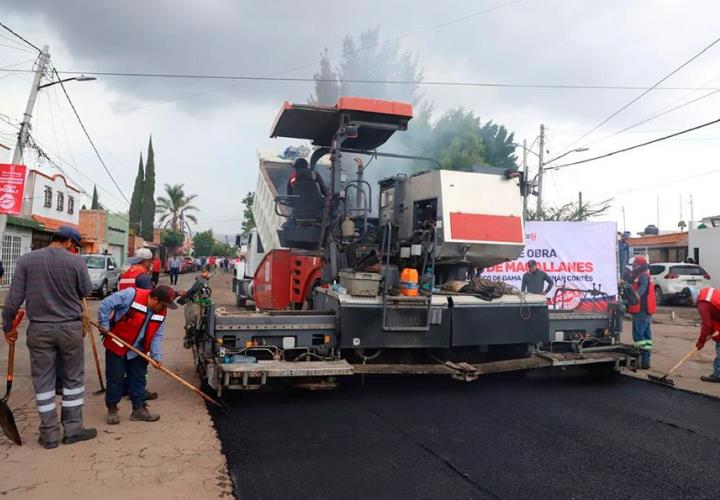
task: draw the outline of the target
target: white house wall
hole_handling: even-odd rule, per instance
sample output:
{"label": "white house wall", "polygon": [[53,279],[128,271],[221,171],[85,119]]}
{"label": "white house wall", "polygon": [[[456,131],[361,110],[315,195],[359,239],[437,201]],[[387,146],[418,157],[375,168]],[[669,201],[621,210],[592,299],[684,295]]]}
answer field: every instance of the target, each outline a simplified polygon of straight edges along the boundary
{"label": "white house wall", "polygon": [[705,229],[690,230],[688,234],[688,256],[694,257],[696,247],[699,251],[699,263],[711,277],[711,282],[714,287],[720,287],[720,227],[709,227]]}

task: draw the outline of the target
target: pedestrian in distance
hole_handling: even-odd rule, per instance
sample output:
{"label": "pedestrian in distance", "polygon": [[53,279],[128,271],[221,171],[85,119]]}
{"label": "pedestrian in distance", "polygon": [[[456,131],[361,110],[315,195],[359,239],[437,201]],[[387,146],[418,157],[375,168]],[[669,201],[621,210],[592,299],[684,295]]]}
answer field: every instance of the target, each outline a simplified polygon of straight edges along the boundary
{"label": "pedestrian in distance", "polygon": [[628,307],[628,311],[632,316],[632,328],[633,340],[637,348],[641,350],[641,369],[649,369],[651,364],[651,354],[653,345],[651,328],[652,322],[652,316],[656,311],[656,302],[653,283],[649,273],[649,266],[647,260],[644,256],[634,256],[632,263],[632,270],[629,277],[631,287],[636,296]]}
{"label": "pedestrian in distance", "polygon": [[170,285],[177,285],[178,276],[181,270],[182,264],[182,259],[179,255],[175,254],[169,261],[170,278]]}
{"label": "pedestrian in distance", "polygon": [[131,265],[127,271],[121,275],[118,285],[118,290],[123,290],[129,288],[151,289],[153,286],[152,277],[150,273],[152,268],[153,256],[151,251],[146,248],[141,248],[136,251],[134,256],[128,260]]}
{"label": "pedestrian in distance", "polygon": [[160,272],[161,268],[161,262],[158,256],[156,254],[152,260],[152,282],[153,286],[157,286],[159,279]]}
{"label": "pedestrian in distance", "polygon": [[[149,290],[129,289],[117,292],[102,301],[98,311],[98,319],[101,334],[105,334],[109,331],[140,350],[147,353],[160,366],[162,362],[162,345],[167,309],[177,309],[174,300],[176,296],[172,288],[162,285]],[[146,403],[147,361],[106,334],[103,343],[106,350],[106,371],[107,389],[106,393],[107,423],[111,425],[120,423],[118,403],[122,400],[126,376],[129,388],[129,396],[133,406],[130,420],[152,422],[159,420],[159,415],[150,412]]]}
{"label": "pedestrian in distance", "polygon": [[[554,283],[551,277],[545,272],[539,269],[536,260],[528,260],[528,271],[523,275],[521,285],[521,291],[527,293],[546,295],[552,290]],[[543,286],[547,283],[547,287]]]}
{"label": "pedestrian in distance", "polygon": [[64,429],[63,444],[70,444],[95,438],[97,430],[83,427],[84,381],[84,348],[82,324],[83,306],[82,299],[91,293],[92,285],[86,265],[81,257],[70,251],[81,243],[80,233],[72,227],[63,226],[53,235],[49,246],[23,255],[17,262],[14,275],[2,314],[4,333],[8,342],[15,342],[18,334],[12,331],[12,321],[24,301],[30,323],[27,332],[27,344],[30,356],[31,375],[40,422],[39,431],[39,443],[46,449],[57,448],[60,431],[56,406],[56,363],[62,361],[62,387],[61,420]]}
{"label": "pedestrian in distance", "polygon": [[713,288],[709,288],[698,289],[692,288],[687,288],[683,289],[680,295],[684,298],[687,304],[696,306],[702,322],[699,338],[696,342],[696,349],[702,350],[710,338],[715,341],[716,356],[713,363],[713,372],[709,375],[700,376],[702,381],[716,383],[720,383],[720,289]]}

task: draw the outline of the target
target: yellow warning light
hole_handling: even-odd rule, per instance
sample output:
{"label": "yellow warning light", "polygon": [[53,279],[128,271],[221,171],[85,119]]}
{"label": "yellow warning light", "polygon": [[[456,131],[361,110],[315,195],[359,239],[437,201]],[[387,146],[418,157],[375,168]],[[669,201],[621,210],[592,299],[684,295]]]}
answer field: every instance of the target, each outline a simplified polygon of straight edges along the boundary
{"label": "yellow warning light", "polygon": [[329,344],[331,341],[331,336],[329,335],[325,335],[324,338],[324,342],[325,344]]}

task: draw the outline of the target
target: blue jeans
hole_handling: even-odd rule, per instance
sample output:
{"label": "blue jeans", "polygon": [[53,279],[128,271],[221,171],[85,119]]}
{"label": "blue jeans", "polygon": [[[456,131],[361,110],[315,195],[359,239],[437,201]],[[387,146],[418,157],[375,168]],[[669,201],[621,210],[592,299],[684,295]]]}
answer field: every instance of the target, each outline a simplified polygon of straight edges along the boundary
{"label": "blue jeans", "polygon": [[115,406],[119,403],[123,396],[127,375],[127,384],[130,399],[134,410],[144,407],[145,401],[148,363],[143,359],[139,357],[128,360],[127,357],[121,357],[109,351],[106,351],[106,379],[107,383],[106,394],[106,406]]}
{"label": "blue jeans", "polygon": [[716,342],[716,357],[713,363],[713,367],[714,371],[713,372],[714,376],[719,377],[720,377],[720,342]]}
{"label": "blue jeans", "polygon": [[652,331],[651,333],[652,316],[644,312],[641,312],[634,315],[632,321],[632,333],[635,344],[641,351],[641,360],[644,364],[650,362],[652,347]]}

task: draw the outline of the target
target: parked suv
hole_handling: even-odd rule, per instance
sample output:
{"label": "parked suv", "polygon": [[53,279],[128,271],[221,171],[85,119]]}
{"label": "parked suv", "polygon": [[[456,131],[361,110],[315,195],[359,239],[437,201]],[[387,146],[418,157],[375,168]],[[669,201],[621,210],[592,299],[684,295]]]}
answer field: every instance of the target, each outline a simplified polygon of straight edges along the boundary
{"label": "parked suv", "polygon": [[112,291],[117,290],[120,274],[119,270],[113,256],[106,254],[83,254],[83,258],[88,269],[93,288],[93,293],[96,293],[100,298],[104,298]]}
{"label": "parked suv", "polygon": [[685,287],[694,287],[698,289],[711,286],[710,282],[711,276],[700,266],[695,264],[677,263],[654,263],[649,266],[649,271],[655,283],[655,288],[656,300],[659,305],[671,302],[675,299],[677,294]]}

